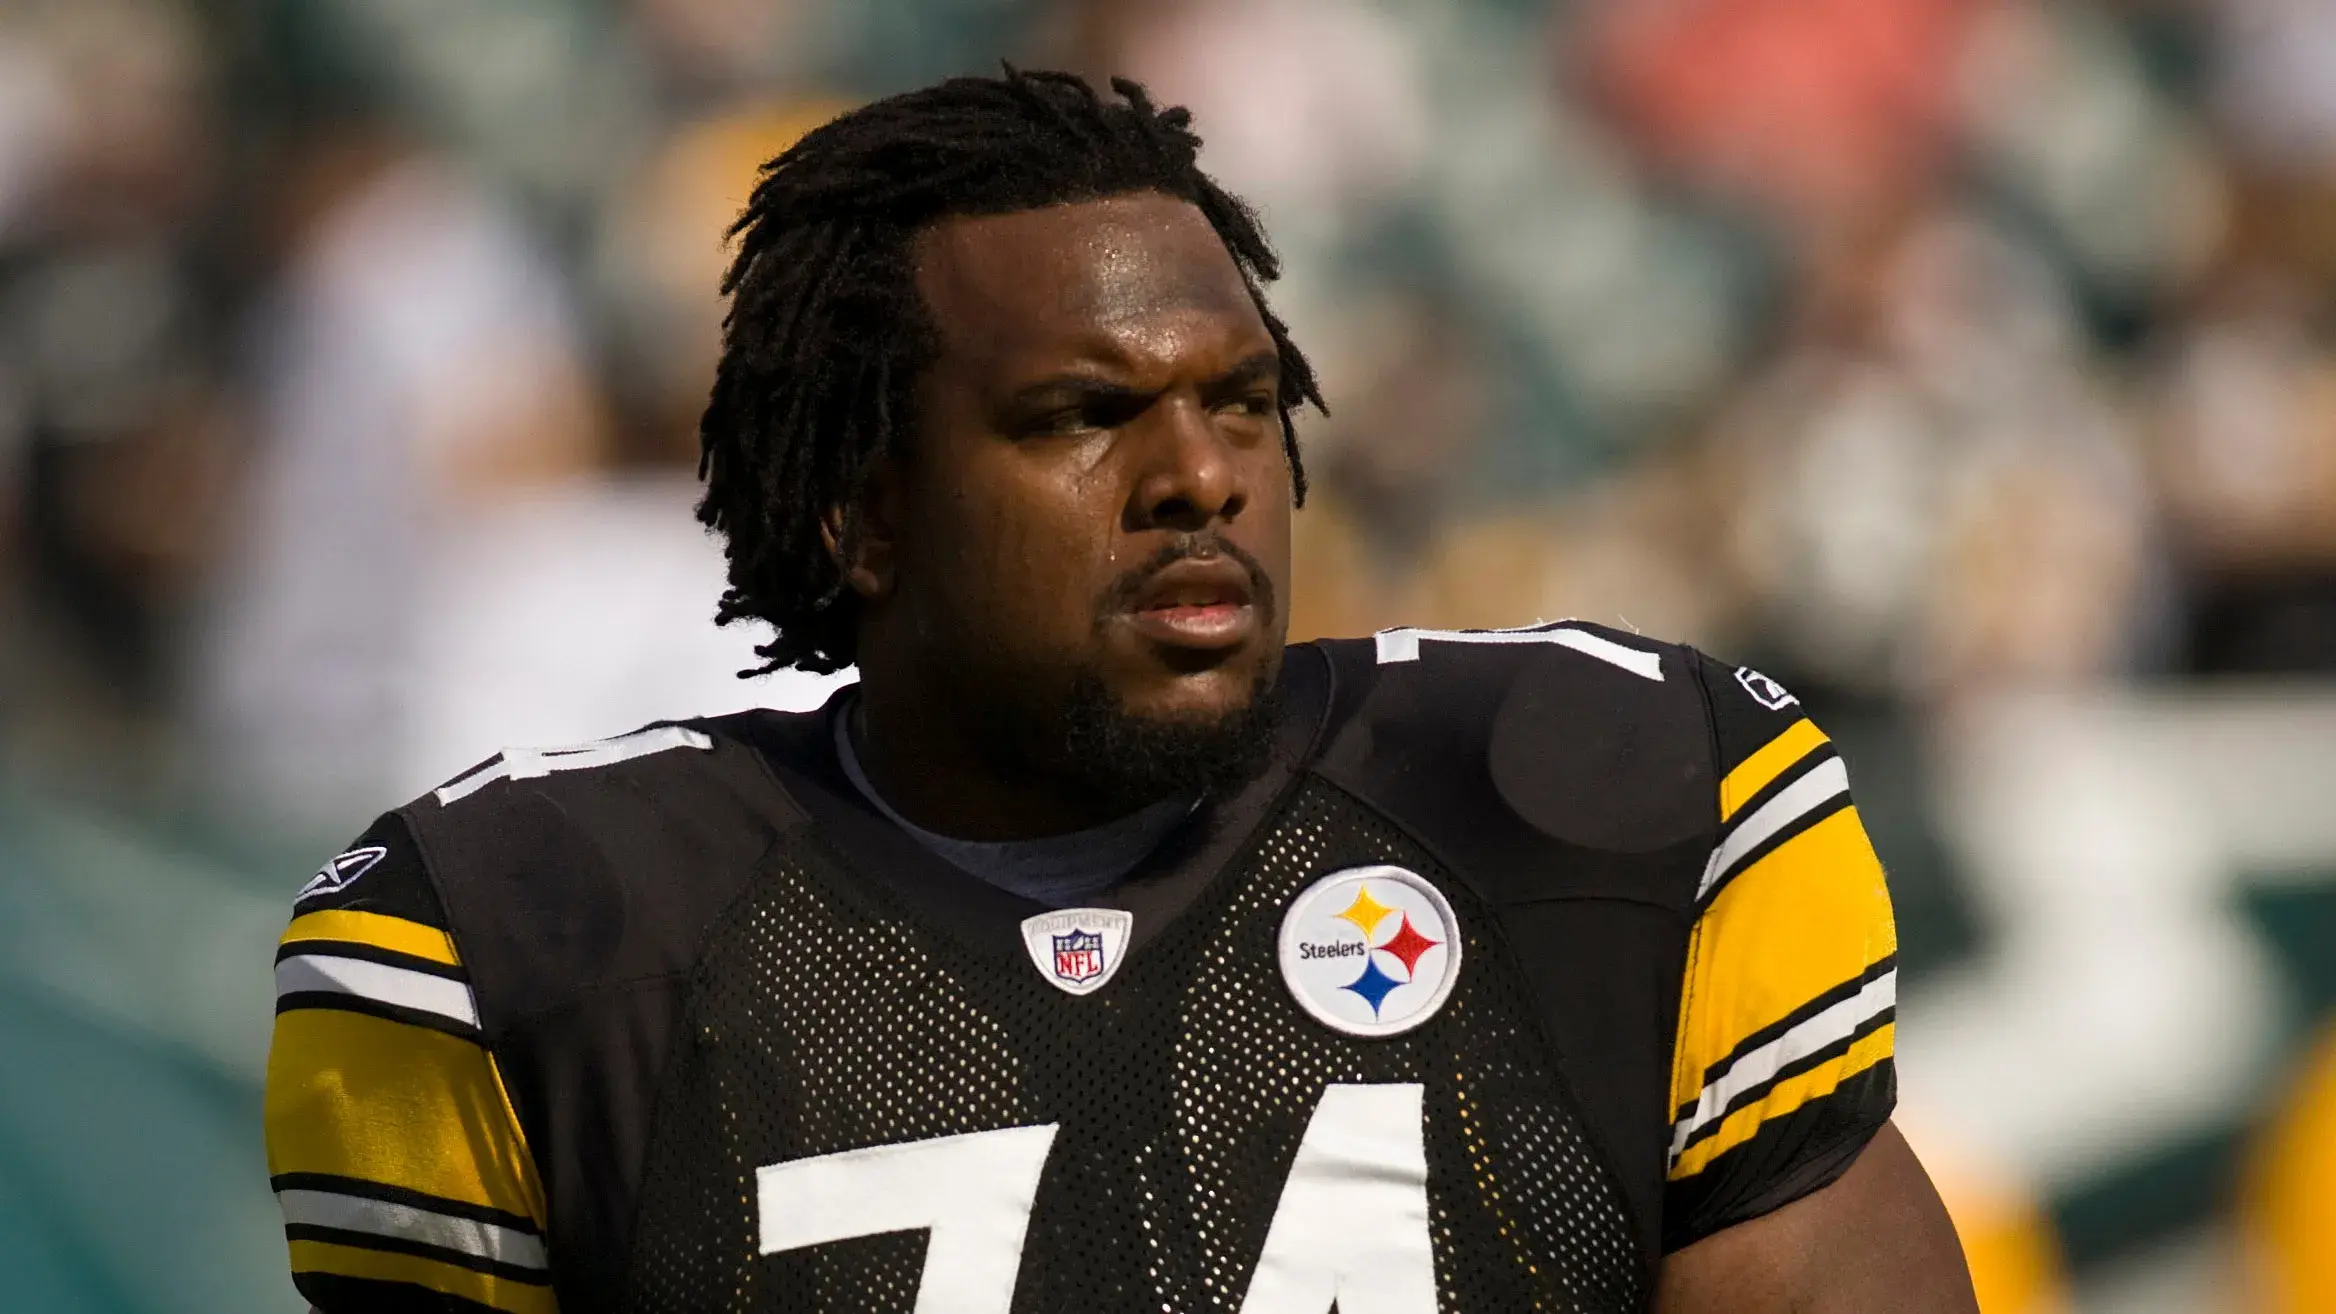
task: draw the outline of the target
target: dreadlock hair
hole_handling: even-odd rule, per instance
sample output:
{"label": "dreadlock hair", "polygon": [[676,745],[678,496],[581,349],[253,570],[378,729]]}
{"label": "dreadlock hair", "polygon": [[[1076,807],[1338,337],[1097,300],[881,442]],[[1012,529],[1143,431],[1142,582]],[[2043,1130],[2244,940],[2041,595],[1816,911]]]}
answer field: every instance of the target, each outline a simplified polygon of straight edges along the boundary
{"label": "dreadlock hair", "polygon": [[729,577],[716,620],[761,619],[777,631],[748,677],[791,666],[826,673],[855,662],[857,604],[820,535],[823,513],[840,507],[840,556],[850,561],[859,528],[858,505],[869,474],[911,432],[915,384],[938,352],[938,336],[916,286],[911,252],[917,234],[943,218],[1007,213],[1147,191],[1188,200],[1209,220],[1237,265],[1279,352],[1284,443],[1298,502],[1306,489],[1292,419],[1299,404],[1325,409],[1313,371],[1259,291],[1281,271],[1253,210],[1201,172],[1188,110],[1156,108],[1141,85],[1113,78],[1111,101],[1074,75],[1008,67],[1001,78],[962,77],[872,103],[816,128],[764,167],[746,209],[728,234],[739,246],[721,287],[730,300],[713,394],[700,426],[701,522],[725,535]]}

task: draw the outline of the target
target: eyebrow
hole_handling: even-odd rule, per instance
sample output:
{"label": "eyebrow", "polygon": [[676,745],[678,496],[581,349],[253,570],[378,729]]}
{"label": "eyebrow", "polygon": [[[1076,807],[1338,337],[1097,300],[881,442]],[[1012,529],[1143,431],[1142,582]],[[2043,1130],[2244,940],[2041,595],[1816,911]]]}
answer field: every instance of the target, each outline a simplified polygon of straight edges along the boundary
{"label": "eyebrow", "polygon": [[1200,387],[1204,397],[1214,398],[1236,393],[1255,384],[1269,380],[1278,381],[1281,370],[1281,361],[1277,351],[1261,351],[1251,355],[1216,377],[1204,382]]}
{"label": "eyebrow", "polygon": [[[1159,392],[1080,374],[1065,374],[1046,378],[1017,389],[1007,400],[1010,406],[1027,406],[1044,403],[1143,402],[1157,396]],[[1236,393],[1261,381],[1278,377],[1282,365],[1277,351],[1259,351],[1198,385],[1203,397],[1213,399]]]}

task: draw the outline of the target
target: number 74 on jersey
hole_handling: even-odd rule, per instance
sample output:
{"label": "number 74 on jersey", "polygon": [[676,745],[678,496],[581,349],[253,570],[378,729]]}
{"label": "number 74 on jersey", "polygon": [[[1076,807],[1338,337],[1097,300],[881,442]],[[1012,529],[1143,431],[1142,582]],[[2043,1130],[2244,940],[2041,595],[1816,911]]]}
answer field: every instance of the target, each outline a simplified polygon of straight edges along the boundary
{"label": "number 74 on jersey", "polygon": [[[859,1149],[762,1167],[757,1173],[760,1250],[766,1254],[879,1233],[926,1229],[929,1234],[915,1314],[1008,1314],[1032,1209],[1058,1124],[1040,1124]],[[1362,1314],[1435,1314],[1436,1297],[1429,1226],[1420,1084],[1334,1084],[1327,1088],[1308,1122],[1241,1307],[1246,1314]]]}

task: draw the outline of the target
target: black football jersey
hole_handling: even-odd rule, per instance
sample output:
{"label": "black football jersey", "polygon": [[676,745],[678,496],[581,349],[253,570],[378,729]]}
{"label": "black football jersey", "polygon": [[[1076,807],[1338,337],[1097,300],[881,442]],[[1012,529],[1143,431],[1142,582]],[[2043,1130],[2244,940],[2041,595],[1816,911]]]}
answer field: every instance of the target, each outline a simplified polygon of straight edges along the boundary
{"label": "black football jersey", "polygon": [[1287,651],[1273,766],[1238,794],[1210,801],[1095,907],[1051,910],[980,882],[919,846],[848,784],[834,752],[838,708],[666,724],[577,748],[508,751],[381,820],[303,888],[277,956],[278,1012],[266,1104],[269,1157],[298,1287],[318,1309],[558,1311],[1218,1311],[1281,1314],[1644,1309],[1663,1254],[1807,1194],[1840,1174],[1891,1112],[1895,944],[1887,895],[1836,755],[1784,688],[1690,650],[1568,622],[1505,632],[1394,631]]}

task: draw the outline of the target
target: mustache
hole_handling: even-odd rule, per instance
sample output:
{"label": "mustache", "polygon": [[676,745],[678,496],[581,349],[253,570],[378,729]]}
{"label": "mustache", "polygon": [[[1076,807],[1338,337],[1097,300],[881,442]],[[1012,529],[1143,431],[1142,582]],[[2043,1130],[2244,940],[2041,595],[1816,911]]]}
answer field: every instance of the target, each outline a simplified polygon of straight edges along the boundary
{"label": "mustache", "polygon": [[1247,573],[1252,605],[1258,607],[1262,616],[1276,615],[1273,584],[1256,556],[1217,532],[1181,534],[1115,580],[1103,595],[1097,613],[1099,622],[1129,610],[1157,573],[1183,560],[1222,556],[1238,563]]}

